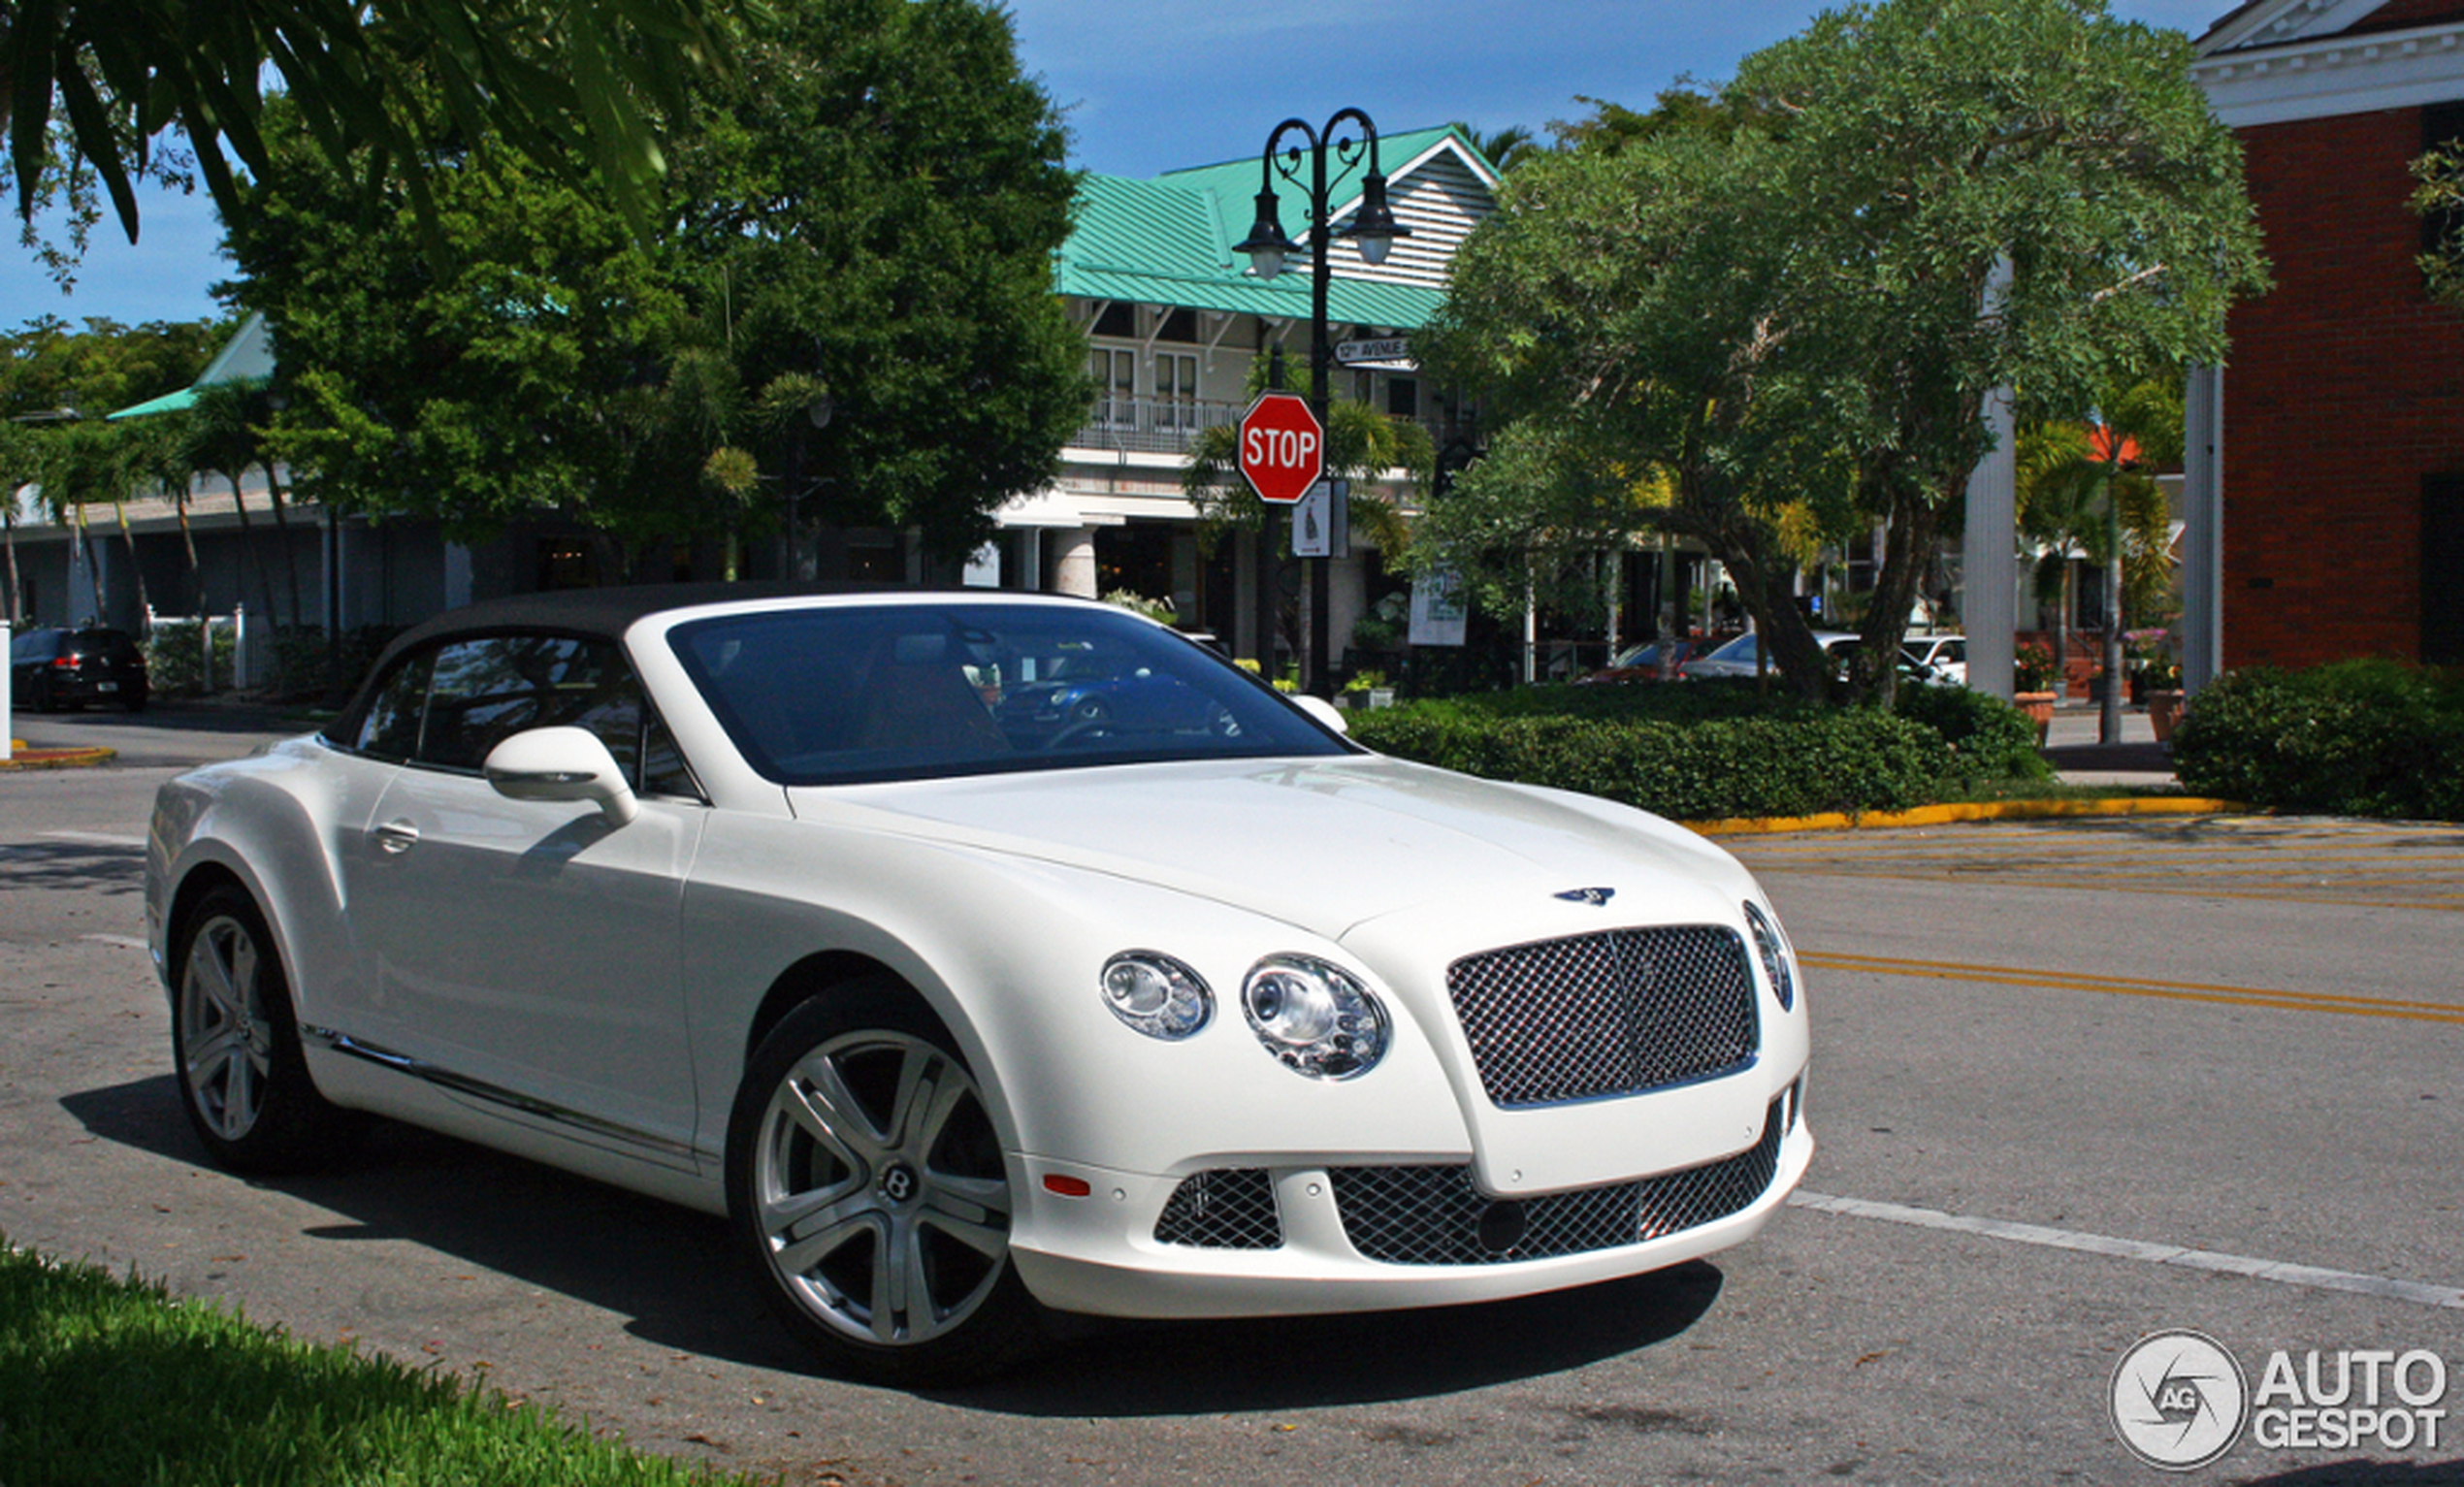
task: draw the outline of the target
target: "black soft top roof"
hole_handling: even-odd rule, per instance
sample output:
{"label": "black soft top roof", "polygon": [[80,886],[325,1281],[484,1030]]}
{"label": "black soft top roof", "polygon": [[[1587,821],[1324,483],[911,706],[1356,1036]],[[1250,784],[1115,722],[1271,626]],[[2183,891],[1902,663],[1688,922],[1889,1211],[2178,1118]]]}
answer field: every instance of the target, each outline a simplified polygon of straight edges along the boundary
{"label": "black soft top roof", "polygon": [[[399,655],[440,637],[466,633],[535,630],[617,640],[634,623],[646,615],[700,605],[770,599],[835,596],[924,597],[939,594],[984,597],[996,592],[979,588],[938,588],[886,583],[751,581],[679,583],[555,591],[483,600],[445,612],[410,628],[388,644],[342,711],[325,730],[330,739],[355,733],[376,681]],[[1014,591],[1004,596],[1021,599],[1051,597]]]}

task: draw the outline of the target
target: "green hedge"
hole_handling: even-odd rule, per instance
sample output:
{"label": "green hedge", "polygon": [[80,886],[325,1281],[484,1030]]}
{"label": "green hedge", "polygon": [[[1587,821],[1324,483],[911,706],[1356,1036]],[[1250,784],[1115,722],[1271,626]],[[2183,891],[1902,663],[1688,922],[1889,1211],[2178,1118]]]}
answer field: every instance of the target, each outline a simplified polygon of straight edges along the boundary
{"label": "green hedge", "polygon": [[1904,699],[1900,715],[1869,709],[1829,708],[1762,694],[1753,684],[1688,683],[1674,686],[1547,687],[1412,704],[1353,715],[1353,736],[1378,751],[1476,775],[1576,791],[1689,821],[1895,810],[1929,802],[1992,779],[2042,777],[2030,724],[2006,703],[1955,689],[1951,698]]}
{"label": "green hedge", "polygon": [[2280,810],[2415,820],[2464,821],[2464,675],[2359,660],[2295,672],[2256,667],[2226,673],[2199,692],[2172,739],[2176,774],[2189,792]]}

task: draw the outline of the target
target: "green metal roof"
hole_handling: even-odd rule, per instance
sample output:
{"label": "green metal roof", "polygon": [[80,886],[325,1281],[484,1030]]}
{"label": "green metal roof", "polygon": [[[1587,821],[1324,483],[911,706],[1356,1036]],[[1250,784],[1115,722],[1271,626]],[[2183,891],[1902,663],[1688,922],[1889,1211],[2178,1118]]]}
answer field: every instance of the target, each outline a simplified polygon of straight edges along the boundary
{"label": "green metal roof", "polygon": [[259,382],[270,380],[276,370],[271,336],[261,312],[251,312],[189,387],[110,413],[106,421],[142,417],[185,410],[195,404],[199,389],[228,382]]}
{"label": "green metal roof", "polygon": [[[1248,235],[1262,168],[1255,155],[1244,160],[1173,172],[1150,180],[1088,174],[1081,183],[1074,231],[1056,257],[1056,290],[1072,296],[1304,320],[1311,314],[1309,275],[1289,272],[1269,282],[1257,279],[1231,245]],[[1443,292],[1415,286],[1348,278],[1338,272],[1329,282],[1329,320],[1410,330],[1427,324],[1443,301]],[[1380,165],[1390,172],[1457,133],[1448,127],[1380,137]],[[1285,232],[1299,237],[1306,224],[1298,192],[1277,178]],[[1354,198],[1346,194],[1336,205],[1339,216]],[[1342,188],[1356,194],[1356,176]]]}

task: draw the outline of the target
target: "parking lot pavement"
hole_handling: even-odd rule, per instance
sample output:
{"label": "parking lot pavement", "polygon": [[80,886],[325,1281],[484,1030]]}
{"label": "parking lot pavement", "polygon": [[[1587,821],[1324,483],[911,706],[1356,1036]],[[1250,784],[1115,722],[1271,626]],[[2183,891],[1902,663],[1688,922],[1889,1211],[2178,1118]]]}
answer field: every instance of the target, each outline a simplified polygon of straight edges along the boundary
{"label": "parking lot pavement", "polygon": [[2118,1441],[2111,1399],[2118,1363],[2145,1336],[2189,1327],[2229,1347],[2256,1392],[2280,1352],[2297,1374],[2315,1350],[2327,1376],[2368,1352],[2443,1359],[2441,1443],[2317,1445],[2263,1443],[2257,1418],[2199,1482],[2425,1484],[2464,1479],[2464,1308],[2456,1235],[2464,1218],[2464,981],[2454,970],[2464,894],[2464,829],[2268,818],[2029,823],[1756,838],[1735,845],[1771,892],[1800,952],[1817,1042],[1806,1106],[1820,1145],[1802,1200],[1739,1248],[1653,1277],[1503,1305],[1377,1316],[1140,1326],[1103,1324],[1002,1384],[924,1395],[854,1386],[812,1372],[762,1313],[715,1221],[439,1138],[388,1126],[350,1165],[315,1178],[250,1182],[208,1167],[177,1108],[164,1000],[137,936],[146,806],[165,767],[0,778],[0,1225],[11,1241],[144,1274],[318,1341],[344,1339],[555,1406],[645,1448],[797,1484],[1500,1482],[2161,1482]]}
{"label": "parking lot pavement", "polygon": [[265,742],[311,730],[316,726],[308,713],[212,700],[157,700],[141,714],[96,709],[47,714],[14,710],[11,716],[11,735],[37,749],[112,748],[117,764],[191,766],[246,754]]}

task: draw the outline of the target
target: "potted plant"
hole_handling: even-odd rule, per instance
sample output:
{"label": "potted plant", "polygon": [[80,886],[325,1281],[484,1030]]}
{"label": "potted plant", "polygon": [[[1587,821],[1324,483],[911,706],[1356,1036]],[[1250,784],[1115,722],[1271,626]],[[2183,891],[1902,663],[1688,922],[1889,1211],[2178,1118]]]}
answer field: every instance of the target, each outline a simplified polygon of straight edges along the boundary
{"label": "potted plant", "polygon": [[2047,737],[2057,696],[2054,690],[2056,669],[2052,652],[2041,642],[2030,642],[2017,648],[2014,654],[2014,704],[2034,723],[2040,747]]}
{"label": "potted plant", "polygon": [[1394,691],[1381,670],[1375,668],[1363,668],[1353,673],[1345,682],[1344,692],[1351,706],[1373,709],[1388,707],[1394,703]]}

